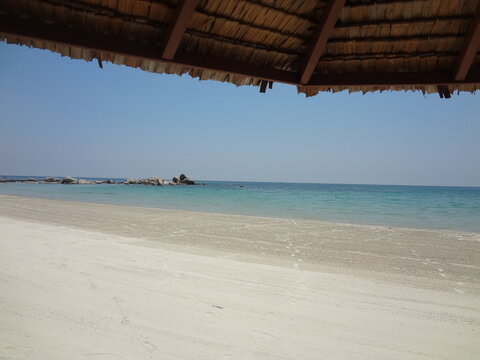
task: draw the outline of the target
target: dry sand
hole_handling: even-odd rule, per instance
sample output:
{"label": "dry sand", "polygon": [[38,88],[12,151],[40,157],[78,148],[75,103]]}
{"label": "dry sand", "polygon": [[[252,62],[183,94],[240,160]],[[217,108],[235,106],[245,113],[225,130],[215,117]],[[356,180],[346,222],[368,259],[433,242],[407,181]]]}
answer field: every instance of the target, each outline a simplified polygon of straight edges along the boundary
{"label": "dry sand", "polygon": [[0,359],[479,359],[480,352],[480,234],[442,231],[334,224],[116,206],[0,196]]}

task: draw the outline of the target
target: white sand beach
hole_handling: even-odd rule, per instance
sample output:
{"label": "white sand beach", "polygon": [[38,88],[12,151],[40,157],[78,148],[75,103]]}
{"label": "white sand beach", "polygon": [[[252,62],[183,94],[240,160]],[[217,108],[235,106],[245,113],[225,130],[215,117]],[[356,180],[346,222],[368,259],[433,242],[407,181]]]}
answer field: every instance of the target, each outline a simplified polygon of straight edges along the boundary
{"label": "white sand beach", "polygon": [[0,359],[468,359],[479,359],[480,352],[480,234],[476,233],[337,224],[141,208],[39,199],[0,195]]}

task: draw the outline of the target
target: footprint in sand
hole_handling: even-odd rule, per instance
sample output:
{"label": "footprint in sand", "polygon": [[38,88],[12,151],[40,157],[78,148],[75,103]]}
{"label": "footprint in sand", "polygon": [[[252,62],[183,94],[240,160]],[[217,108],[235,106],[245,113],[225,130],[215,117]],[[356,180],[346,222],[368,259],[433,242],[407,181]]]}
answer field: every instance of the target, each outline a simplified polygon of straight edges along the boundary
{"label": "footprint in sand", "polygon": [[268,312],[268,313],[264,315],[263,320],[269,320],[274,316],[274,312]]}
{"label": "footprint in sand", "polygon": [[226,354],[224,354],[217,358],[218,360],[222,360],[233,359],[233,355],[228,353]]}
{"label": "footprint in sand", "polygon": [[123,316],[120,322],[122,326],[123,325],[128,325],[130,322],[128,317],[127,316]]}
{"label": "footprint in sand", "polygon": [[146,340],[142,342],[142,344],[149,352],[153,352],[153,351],[157,350],[157,348],[153,343],[148,340]]}
{"label": "footprint in sand", "polygon": [[267,341],[271,342],[272,341],[276,341],[277,339],[275,336],[267,332],[261,331],[252,331],[251,333],[254,337],[256,341],[260,341],[263,342]]}
{"label": "footprint in sand", "polygon": [[117,297],[112,297],[112,299],[117,305],[121,305],[121,304],[125,303],[125,300],[121,298]]}

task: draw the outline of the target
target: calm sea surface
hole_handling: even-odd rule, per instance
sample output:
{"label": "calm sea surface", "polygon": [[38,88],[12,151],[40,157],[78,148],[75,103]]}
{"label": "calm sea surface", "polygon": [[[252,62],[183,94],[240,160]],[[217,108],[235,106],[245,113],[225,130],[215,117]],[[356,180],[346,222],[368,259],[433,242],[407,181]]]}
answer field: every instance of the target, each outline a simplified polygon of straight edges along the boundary
{"label": "calm sea surface", "polygon": [[0,184],[0,194],[5,194],[54,199],[160,208],[249,215],[271,217],[348,223],[388,225],[426,228],[449,229],[480,232],[480,187],[454,187],[397,186],[287,183],[235,182],[204,181],[207,186],[171,186],[155,187],[139,185],[75,185],[14,183]]}

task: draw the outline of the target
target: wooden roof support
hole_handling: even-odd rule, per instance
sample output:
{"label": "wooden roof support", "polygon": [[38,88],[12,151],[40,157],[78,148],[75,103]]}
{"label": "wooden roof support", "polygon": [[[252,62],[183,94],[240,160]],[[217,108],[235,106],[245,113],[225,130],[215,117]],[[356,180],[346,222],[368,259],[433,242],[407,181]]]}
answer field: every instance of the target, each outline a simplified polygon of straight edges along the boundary
{"label": "wooden roof support", "polygon": [[477,53],[480,47],[480,3],[479,3],[473,20],[466,38],[465,39],[459,54],[454,71],[454,75],[455,81],[462,81],[466,78],[471,67],[475,59]]}
{"label": "wooden roof support", "polygon": [[[110,35],[81,31],[67,27],[0,15],[0,34],[8,34],[28,39],[48,41],[81,49],[89,50],[95,53],[101,52],[132,57],[138,59],[160,61],[198,69],[215,71],[232,75],[238,75],[267,81],[270,88],[270,82],[274,82],[304,86],[298,83],[298,73],[278,69],[268,66],[255,65],[234,60],[204,55],[178,50],[172,60],[162,58],[159,46],[138,41],[130,40]],[[318,74],[312,76],[308,86],[334,87],[375,86],[386,88],[393,86],[428,86],[433,85],[480,84],[480,71],[472,69],[464,80],[456,82],[448,71],[436,72],[411,72],[336,74]]]}
{"label": "wooden roof support", "polygon": [[309,81],[321,57],[325,50],[328,39],[333,30],[342,9],[345,4],[346,0],[330,0],[324,9],[319,24],[318,28],[308,52],[304,64],[303,71],[301,72],[300,81],[301,84],[307,84]]}
{"label": "wooden roof support", "polygon": [[162,57],[169,60],[173,59],[178,48],[189,23],[193,17],[195,9],[200,1],[198,0],[181,0],[179,5],[176,10],[171,23],[168,30],[167,35],[162,54]]}
{"label": "wooden roof support", "polygon": [[265,93],[268,85],[268,81],[262,80],[260,83],[260,93]]}
{"label": "wooden roof support", "polygon": [[451,75],[451,72],[447,71],[413,72],[389,72],[367,73],[360,73],[350,74],[346,73],[336,74],[323,74],[313,75],[307,87],[344,87],[367,86],[375,86],[381,89],[387,89],[393,86],[436,86],[439,84],[446,86],[460,84],[480,84],[480,70],[473,71],[473,69],[463,81],[454,81]]}
{"label": "wooden roof support", "polygon": [[451,98],[451,94],[449,89],[448,86],[444,85],[438,85],[437,87],[438,93],[441,99],[442,98]]}

